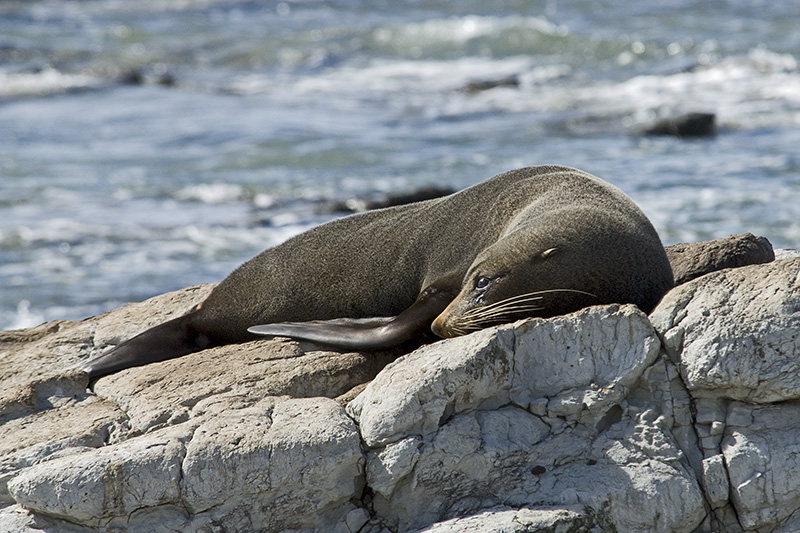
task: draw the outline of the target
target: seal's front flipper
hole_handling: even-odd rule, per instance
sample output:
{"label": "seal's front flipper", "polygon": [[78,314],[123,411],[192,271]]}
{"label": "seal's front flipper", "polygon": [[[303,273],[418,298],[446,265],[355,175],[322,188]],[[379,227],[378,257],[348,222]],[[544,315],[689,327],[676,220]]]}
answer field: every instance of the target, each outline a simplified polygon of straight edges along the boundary
{"label": "seal's front flipper", "polygon": [[428,286],[412,305],[396,317],[362,318],[342,318],[326,320],[278,323],[253,326],[247,330],[255,334],[273,336],[282,336],[308,340],[344,348],[359,349],[381,349],[396,346],[412,338],[423,329],[428,329],[431,321],[443,311],[454,297],[454,293]]}
{"label": "seal's front flipper", "polygon": [[401,339],[394,343],[394,336],[389,333],[398,317],[390,317],[355,319],[345,318],[337,319],[279,323],[251,326],[247,331],[258,335],[287,337],[308,340],[340,347],[357,349],[390,347],[400,343],[407,339]]}
{"label": "seal's front flipper", "polygon": [[208,341],[195,333],[193,328],[189,324],[192,313],[169,321],[145,331],[77,367],[89,374],[90,380],[125,369],[174,358],[201,350],[208,346]]}

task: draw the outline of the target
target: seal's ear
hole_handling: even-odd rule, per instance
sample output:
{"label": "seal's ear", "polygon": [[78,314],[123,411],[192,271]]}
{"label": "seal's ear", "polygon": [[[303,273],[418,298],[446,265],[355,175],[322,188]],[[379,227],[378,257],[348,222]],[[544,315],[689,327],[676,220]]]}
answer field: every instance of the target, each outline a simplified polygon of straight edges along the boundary
{"label": "seal's ear", "polygon": [[344,348],[359,349],[381,349],[396,346],[412,338],[420,331],[428,328],[431,321],[443,311],[454,297],[454,293],[431,286],[423,290],[411,306],[395,317],[363,318],[342,318],[301,322],[290,322],[259,325],[248,328],[249,333],[271,336],[282,336],[307,340]]}
{"label": "seal's ear", "polygon": [[551,257],[559,252],[559,248],[551,248],[541,252],[540,257],[543,259],[547,259]]}

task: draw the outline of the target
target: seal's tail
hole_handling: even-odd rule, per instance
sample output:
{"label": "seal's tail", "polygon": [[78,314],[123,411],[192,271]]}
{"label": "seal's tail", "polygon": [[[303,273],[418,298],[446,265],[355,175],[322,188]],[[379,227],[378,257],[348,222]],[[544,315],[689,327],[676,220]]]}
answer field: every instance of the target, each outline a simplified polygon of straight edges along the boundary
{"label": "seal's tail", "polygon": [[193,312],[149,329],[92,359],[82,364],[78,368],[88,373],[90,380],[125,369],[178,357],[201,350],[209,346],[210,342],[207,338],[197,333],[190,323]]}

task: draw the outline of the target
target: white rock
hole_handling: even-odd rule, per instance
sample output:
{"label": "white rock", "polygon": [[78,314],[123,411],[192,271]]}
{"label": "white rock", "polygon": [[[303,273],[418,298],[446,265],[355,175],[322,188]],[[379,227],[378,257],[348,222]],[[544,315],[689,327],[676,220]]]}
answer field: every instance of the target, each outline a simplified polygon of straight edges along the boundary
{"label": "white rock", "polygon": [[191,434],[189,428],[183,426],[160,431],[143,438],[132,439],[120,444],[56,459],[25,469],[8,483],[8,489],[16,502],[28,509],[50,516],[65,518],[80,524],[96,526],[116,516],[126,516],[138,509],[177,502],[180,497],[181,464],[184,454],[183,441]]}
{"label": "white rock", "polygon": [[352,509],[346,505],[352,499],[360,498],[364,483],[363,468],[364,462],[357,430],[338,403],[325,398],[277,400],[268,399],[252,407],[213,417],[198,428],[188,446],[183,468],[182,493],[188,509],[193,515],[204,516],[213,523],[226,523],[235,531],[258,529],[273,531],[302,528],[324,528],[338,524],[344,529],[346,516]]}
{"label": "white rock", "polygon": [[437,430],[441,422],[455,412],[480,406],[495,407],[509,403],[510,375],[511,339],[508,334],[489,329],[474,334],[425,346],[387,366],[359,396],[347,405],[348,412],[358,421],[362,437],[368,446],[385,445],[410,435],[428,435]]}
{"label": "white rock", "polygon": [[367,475],[371,481],[370,486],[375,492],[389,496],[398,483],[412,471],[420,455],[419,449],[422,445],[422,440],[415,436],[410,436],[397,442],[388,444],[385,448],[369,452],[377,457],[369,458],[367,464],[368,471]]}
{"label": "white rock", "polygon": [[79,453],[88,449],[101,446],[108,442],[114,442],[127,436],[127,426],[124,414],[117,407],[94,396],[88,396],[78,401],[74,401],[59,408],[48,409],[30,416],[13,418],[2,424],[2,432],[10,438],[0,438],[0,504],[14,502],[7,490],[6,482],[19,473],[21,469],[58,457]]}
{"label": "white rock", "polygon": [[668,293],[649,320],[633,306],[603,306],[548,320],[529,320],[422,347],[387,366],[347,407],[358,426],[331,397],[352,398],[393,354],[343,354],[276,339],[217,348],[101,378],[93,392],[85,389],[86,379],[66,369],[106,343],[119,341],[145,325],[185,311],[207,292],[207,287],[191,288],[79,323],[59,322],[17,332],[0,332],[0,354],[5,370],[0,380],[0,531],[41,532],[211,533],[223,525],[227,531],[282,530],[374,533],[423,529],[434,531],[560,531],[564,530],[793,532],[800,530],[800,381],[798,343],[800,257],[779,250],[777,262],[706,274]]}
{"label": "white rock", "polygon": [[[704,518],[703,498],[692,471],[668,431],[667,419],[654,410],[626,411],[625,399],[659,355],[659,340],[645,316],[633,306],[605,306],[547,320],[529,320],[423,348],[388,366],[348,407],[360,425],[366,444],[374,449],[368,454],[367,483],[376,490],[373,504],[377,513],[403,532],[500,504],[523,507],[548,505],[552,503],[578,504],[607,515],[623,530],[659,529],[691,532]],[[547,399],[546,416],[534,415],[542,412],[542,398]]]}
{"label": "white rock", "polygon": [[350,533],[355,533],[360,531],[363,526],[369,522],[370,518],[369,514],[364,508],[355,508],[348,513],[345,519],[346,530]]}
{"label": "white rock", "polygon": [[96,530],[77,525],[61,520],[40,515],[35,515],[29,511],[18,505],[12,505],[0,509],[0,532],[5,533],[91,533]]}
{"label": "white rock", "polygon": [[764,403],[800,399],[800,311],[800,259],[789,259],[712,273],[680,286],[668,293],[650,316],[653,324],[666,340],[666,347],[673,356],[679,356],[684,380],[694,397],[714,397]]}
{"label": "white rock", "polygon": [[583,512],[581,508],[525,509],[506,509],[500,508],[485,511],[468,517],[456,518],[437,523],[420,531],[420,533],[460,533],[468,531],[502,533],[566,533],[570,531],[584,531],[594,524],[594,520]]}
{"label": "white rock", "polygon": [[724,455],[718,454],[703,460],[703,484],[709,503],[713,508],[717,508],[728,502],[730,488],[724,461]]}
{"label": "white rock", "polygon": [[800,251],[792,249],[775,249],[774,252],[775,256],[775,260],[779,260],[796,258],[800,257]]}
{"label": "white rock", "polygon": [[798,422],[800,418],[800,406],[791,403],[766,406],[757,406],[735,402],[730,408],[731,414],[722,447],[729,478],[731,499],[741,523],[747,529],[759,529],[775,525],[788,519],[800,509],[800,463],[797,459],[800,455],[800,439],[798,435]]}
{"label": "white rock", "polygon": [[346,518],[353,509],[350,500],[359,498],[363,487],[363,457],[356,428],[338,403],[324,398],[280,400],[269,398],[254,406],[226,412],[160,430],[117,444],[53,460],[25,469],[8,483],[9,490],[16,502],[28,509],[44,515],[94,527],[122,524],[130,531],[150,531],[156,523],[170,531],[196,530],[217,523],[227,523],[235,532],[256,529],[330,528],[346,531]]}
{"label": "white rock", "polygon": [[528,406],[544,397],[549,399],[548,407],[553,415],[578,419],[584,416],[583,411],[601,411],[605,407],[619,402],[627,393],[629,387],[639,379],[644,369],[654,362],[659,352],[660,342],[646,316],[633,305],[589,308],[569,315],[548,320],[536,320],[521,324],[514,331],[512,384],[510,398],[517,405]]}
{"label": "white rock", "polygon": [[579,417],[585,406],[596,407],[595,411],[619,401],[629,385],[637,380],[645,368],[655,360],[660,344],[646,317],[634,305],[589,308],[567,316],[548,320],[534,319],[496,328],[424,347],[398,360],[383,370],[361,395],[348,405],[348,411],[358,421],[365,443],[371,447],[384,445],[409,435],[429,436],[453,413],[476,408],[488,409],[512,403],[526,407],[546,398],[552,415]]}

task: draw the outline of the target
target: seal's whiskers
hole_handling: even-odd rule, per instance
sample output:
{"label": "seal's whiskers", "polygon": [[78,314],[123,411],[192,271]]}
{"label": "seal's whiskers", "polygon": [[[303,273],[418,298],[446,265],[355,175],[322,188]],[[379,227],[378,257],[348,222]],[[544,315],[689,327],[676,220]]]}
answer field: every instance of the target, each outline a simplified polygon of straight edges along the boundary
{"label": "seal's whiskers", "polygon": [[595,294],[575,289],[552,289],[544,291],[540,291],[513,296],[483,307],[474,308],[464,313],[455,325],[451,326],[451,331],[459,336],[468,332],[478,330],[491,324],[502,322],[522,313],[530,313],[547,308],[538,303],[548,294],[560,292],[578,293],[596,298]]}
{"label": "seal's whiskers", "polygon": [[465,313],[464,316],[479,317],[505,314],[511,312],[519,308],[523,308],[530,306],[527,302],[539,301],[544,297],[540,296],[533,296],[529,293],[508,298],[487,306],[474,308]]}

